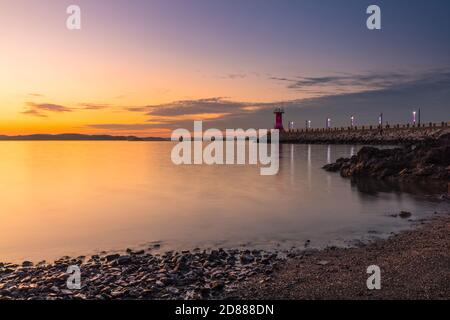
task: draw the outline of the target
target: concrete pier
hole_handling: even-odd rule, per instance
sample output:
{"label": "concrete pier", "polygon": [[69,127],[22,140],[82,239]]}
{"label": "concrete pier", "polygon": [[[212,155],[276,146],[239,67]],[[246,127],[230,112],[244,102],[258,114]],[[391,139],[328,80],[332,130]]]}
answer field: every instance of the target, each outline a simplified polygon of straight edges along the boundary
{"label": "concrete pier", "polygon": [[285,143],[300,143],[323,144],[403,144],[407,143],[431,140],[435,140],[446,133],[450,133],[450,122],[442,122],[440,123],[431,123],[419,125],[412,125],[408,124],[398,125],[372,126],[343,127],[335,128],[297,129],[284,131],[280,132],[280,142]]}

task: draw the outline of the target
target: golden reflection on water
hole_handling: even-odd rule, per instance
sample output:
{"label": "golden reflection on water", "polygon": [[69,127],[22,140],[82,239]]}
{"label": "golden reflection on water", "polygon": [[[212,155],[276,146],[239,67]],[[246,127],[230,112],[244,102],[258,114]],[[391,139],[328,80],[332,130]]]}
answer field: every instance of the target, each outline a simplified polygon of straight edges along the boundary
{"label": "golden reflection on water", "polygon": [[381,197],[372,197],[359,194],[347,180],[321,170],[322,164],[355,152],[355,148],[348,146],[309,146],[303,145],[281,146],[280,171],[277,176],[260,176],[257,166],[174,166],[169,158],[173,142],[119,142],[109,141],[95,142],[23,141],[19,142],[0,142],[0,261],[55,259],[64,255],[83,255],[105,250],[118,250],[159,240],[165,249],[208,245],[237,245],[250,242],[256,244],[276,244],[307,239],[327,240],[353,236],[353,233],[385,223],[382,216],[387,208],[413,210],[419,205],[410,197],[386,194]]}

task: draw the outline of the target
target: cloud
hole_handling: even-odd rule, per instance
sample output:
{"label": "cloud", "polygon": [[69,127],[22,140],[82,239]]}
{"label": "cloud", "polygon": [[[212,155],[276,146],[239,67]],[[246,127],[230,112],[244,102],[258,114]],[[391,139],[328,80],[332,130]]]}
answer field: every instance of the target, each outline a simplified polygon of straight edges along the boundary
{"label": "cloud", "polygon": [[[204,127],[221,129],[232,128],[272,128],[274,120],[273,115],[273,108],[280,106],[285,108],[285,122],[293,120],[298,128],[304,127],[306,120],[312,120],[313,127],[323,127],[327,117],[332,117],[332,126],[348,126],[351,114],[356,117],[357,124],[371,125],[377,123],[379,114],[383,113],[387,122],[392,123],[405,123],[411,120],[412,111],[421,108],[423,121],[449,121],[450,99],[450,70],[444,68],[418,73],[409,73],[363,74],[354,76],[342,75],[337,78],[333,76],[309,79],[310,82],[325,83],[335,83],[341,81],[351,81],[342,79],[358,79],[363,82],[368,82],[356,92],[346,92],[345,88],[324,93],[323,89],[317,91],[320,96],[303,99],[262,103],[249,103],[220,98],[215,98],[181,101],[155,107],[151,115],[159,115],[172,120],[169,124],[162,122],[153,126],[158,127],[181,127],[190,129],[193,123],[180,116],[187,114],[204,114],[208,112],[225,114],[224,116],[212,118],[204,122]],[[373,86],[368,86],[367,83],[377,84],[381,87],[377,89]]]}
{"label": "cloud", "polygon": [[150,129],[158,127],[160,127],[159,125],[151,124],[92,124],[85,126],[88,128],[105,130],[124,131],[130,131],[128,130],[138,131]]}
{"label": "cloud", "polygon": [[112,107],[112,106],[108,104],[92,103],[79,103],[72,107],[51,103],[44,103],[26,102],[26,110],[20,113],[27,115],[43,117],[47,117],[49,113],[61,113],[72,112],[80,110],[99,110],[106,109]]}
{"label": "cloud", "polygon": [[224,75],[219,77],[219,78],[224,79],[229,79],[233,80],[238,79],[243,79],[247,77],[247,74],[243,73],[231,73]]}
{"label": "cloud", "polygon": [[[272,128],[274,123],[273,108],[281,106],[285,108],[285,122],[294,121],[296,127],[301,128],[305,126],[306,120],[311,120],[313,127],[323,127],[328,116],[332,119],[332,126],[347,126],[351,115],[355,115],[357,125],[369,125],[377,123],[379,113],[383,113],[386,121],[392,124],[397,123],[405,123],[411,120],[412,110],[422,109],[422,122],[432,122],[449,121],[450,99],[450,71],[442,69],[415,76],[416,80],[404,81],[387,81],[391,85],[381,88],[348,93],[336,91],[334,93],[306,99],[260,103],[251,103],[235,101],[219,97],[193,100],[185,100],[156,106],[140,107],[139,111],[149,115],[148,123],[122,124],[92,124],[87,127],[110,132],[117,131],[121,132],[132,131],[144,133],[158,129],[171,130],[178,128],[193,130],[193,120],[205,119],[205,115],[214,115],[203,122],[204,129],[215,128],[222,130],[229,128]],[[328,78],[314,81],[330,82],[333,80]],[[386,75],[386,79],[395,79]],[[375,79],[382,79],[380,75]],[[218,114],[223,116],[214,116]]]}
{"label": "cloud", "polygon": [[341,73],[332,75],[313,77],[296,77],[292,78],[271,76],[269,79],[284,83],[287,89],[308,93],[315,97],[332,95],[333,96],[340,93],[355,93],[379,90],[414,83],[418,81],[426,81],[429,77],[433,78],[447,71],[446,69],[438,69],[422,72],[405,72],[399,71],[383,72],[347,73]]}
{"label": "cloud", "polygon": [[73,110],[70,108],[65,106],[54,104],[49,103],[45,103],[39,104],[31,102],[28,102],[27,105],[29,107],[32,109],[39,110],[54,112],[70,112]]}
{"label": "cloud", "polygon": [[48,117],[44,114],[43,114],[36,110],[32,109],[27,109],[29,110],[26,110],[22,112],[21,113],[26,115],[40,117]]}
{"label": "cloud", "polygon": [[[271,128],[273,124],[273,108],[280,106],[284,107],[286,111],[285,117],[286,121],[294,121],[297,127],[303,127],[306,120],[312,120],[313,126],[322,127],[327,117],[332,117],[332,126],[343,126],[348,125],[350,115],[355,115],[358,124],[374,124],[377,120],[379,113],[383,112],[387,121],[404,123],[408,121],[412,110],[421,107],[424,121],[448,121],[448,110],[450,110],[450,71],[444,68],[415,74],[411,73],[390,72],[386,73],[369,73],[353,75],[345,74],[306,78],[302,80],[305,86],[318,89],[312,91],[316,92],[317,96],[303,99],[262,103],[253,103],[237,101],[222,97],[216,97],[192,100],[183,100],[165,104],[143,107],[136,107],[135,111],[143,112],[148,115],[150,123],[130,127],[110,126],[109,129],[120,128],[132,129],[169,128],[191,128],[193,120],[204,120],[204,127],[223,129],[230,128]],[[335,88],[329,91],[323,90],[316,84],[333,84]],[[359,84],[356,92],[349,91],[345,86],[353,86]],[[290,81],[287,77],[278,81]]]}
{"label": "cloud", "polygon": [[147,115],[153,116],[172,117],[190,115],[219,114],[232,114],[249,112],[248,109],[252,104],[227,100],[221,97],[215,97],[211,98],[194,100],[185,100],[172,102],[172,103],[150,106]]}
{"label": "cloud", "polygon": [[132,112],[148,112],[150,107],[146,106],[142,107],[126,107],[125,110]]}
{"label": "cloud", "polygon": [[214,97],[199,99],[175,101],[167,104],[134,106],[111,106],[99,103],[80,103],[78,109],[55,104],[45,104],[27,103],[28,109],[22,113],[32,116],[46,117],[49,113],[64,112],[88,109],[92,110],[109,107],[128,112],[140,112],[145,118],[139,123],[86,124],[88,128],[112,132],[134,131],[143,133],[147,130],[152,132],[156,129],[167,130],[178,128],[192,129],[193,120],[204,120],[204,128],[273,128],[273,109],[281,105],[286,110],[285,121],[294,121],[297,127],[303,127],[306,120],[312,120],[314,127],[323,127],[326,118],[331,117],[333,126],[348,126],[350,116],[354,114],[358,125],[376,123],[379,113],[383,112],[386,120],[390,123],[404,123],[410,120],[412,110],[421,108],[423,121],[448,121],[450,106],[450,71],[447,67],[417,73],[399,72],[326,75],[319,77],[306,77],[293,79],[285,77],[272,77],[293,90],[308,90],[318,96],[295,100],[260,103],[237,101],[224,97]]}
{"label": "cloud", "polygon": [[80,104],[79,104],[83,109],[88,110],[99,110],[106,109],[110,107],[112,107],[108,104],[104,104],[86,103],[82,103]]}
{"label": "cloud", "polygon": [[[355,92],[336,91],[332,93],[324,94],[320,90],[321,96],[301,100],[287,101],[280,103],[286,110],[285,121],[294,121],[297,127],[304,127],[305,120],[312,120],[315,127],[323,127],[327,117],[332,117],[332,126],[348,126],[351,114],[356,117],[357,124],[364,124],[369,125],[377,123],[378,115],[383,112],[386,121],[390,123],[405,123],[411,121],[412,111],[421,108],[422,120],[425,122],[434,121],[438,122],[449,121],[450,99],[450,70],[446,68],[440,68],[414,74],[372,74],[372,76],[357,76],[353,79],[366,80],[373,83],[378,83],[381,79],[385,79],[378,89],[372,88]],[[252,121],[256,127],[270,125],[273,120],[269,113],[262,110],[240,119],[237,123],[243,124]],[[323,79],[314,78],[314,82],[323,82],[327,83],[339,81],[331,79],[333,77],[323,77]]]}
{"label": "cloud", "polygon": [[43,117],[47,116],[46,113],[50,112],[57,113],[72,112],[73,110],[74,109],[64,106],[55,104],[47,103],[41,103],[27,102],[26,105],[27,106],[27,110],[23,111],[22,114]]}

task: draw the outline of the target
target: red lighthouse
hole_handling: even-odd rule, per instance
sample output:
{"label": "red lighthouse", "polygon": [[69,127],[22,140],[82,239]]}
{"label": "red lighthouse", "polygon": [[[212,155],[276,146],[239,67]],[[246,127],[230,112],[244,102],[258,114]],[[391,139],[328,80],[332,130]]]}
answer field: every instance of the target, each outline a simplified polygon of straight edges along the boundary
{"label": "red lighthouse", "polygon": [[283,123],[283,117],[284,111],[283,109],[279,107],[274,110],[275,118],[275,129],[282,131],[284,130]]}

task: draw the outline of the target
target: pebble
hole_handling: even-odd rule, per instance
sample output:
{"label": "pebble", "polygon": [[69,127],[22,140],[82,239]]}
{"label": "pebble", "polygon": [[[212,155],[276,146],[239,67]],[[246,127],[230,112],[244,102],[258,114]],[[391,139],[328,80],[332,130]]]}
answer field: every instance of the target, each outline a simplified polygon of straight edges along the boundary
{"label": "pebble", "polygon": [[[35,266],[29,261],[24,261],[20,266],[4,263],[0,263],[0,297],[16,299],[47,299],[51,300],[68,299],[186,299],[218,298],[230,291],[241,281],[247,281],[258,274],[270,277],[279,260],[278,253],[255,250],[226,250],[222,249],[203,251],[196,249],[192,251],[170,252],[155,255],[147,254],[142,250],[136,251],[128,249],[124,255],[103,252],[88,259],[81,257],[76,258],[64,257],[52,263],[43,262]],[[80,267],[82,274],[80,290],[68,290],[66,283],[70,274],[66,274],[67,266],[72,263],[76,263]]]}

